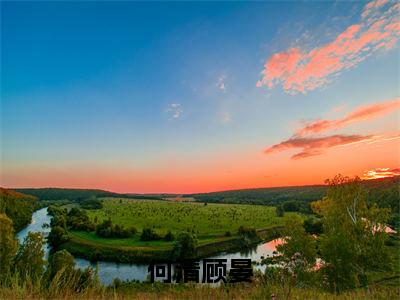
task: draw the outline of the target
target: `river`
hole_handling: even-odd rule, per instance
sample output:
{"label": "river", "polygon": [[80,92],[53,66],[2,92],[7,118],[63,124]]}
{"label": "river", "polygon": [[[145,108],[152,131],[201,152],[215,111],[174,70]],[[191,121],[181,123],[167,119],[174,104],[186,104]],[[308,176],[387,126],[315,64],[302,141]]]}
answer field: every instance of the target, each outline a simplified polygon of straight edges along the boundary
{"label": "river", "polygon": [[[138,264],[130,264],[99,261],[94,264],[87,260],[79,258],[75,258],[75,263],[78,268],[85,268],[89,266],[93,267],[97,267],[98,274],[101,282],[106,285],[111,284],[114,278],[118,278],[122,280],[133,280],[146,281],[148,274],[148,265]],[[229,253],[220,253],[222,254],[212,256],[211,258],[218,258],[227,259],[227,267],[230,268],[230,260],[233,258],[243,258],[250,259],[254,262],[259,263],[263,257],[272,256],[280,240],[276,239],[265,243],[260,244],[252,249],[247,250],[243,252]],[[21,244],[29,232],[42,232],[46,237],[51,229],[44,224],[50,224],[50,222],[52,217],[47,214],[47,208],[43,208],[33,213],[32,218],[32,223],[18,233],[17,238]],[[255,268],[262,271],[266,270],[264,265],[255,264]],[[47,258],[49,251],[49,244],[44,245],[45,257]]]}

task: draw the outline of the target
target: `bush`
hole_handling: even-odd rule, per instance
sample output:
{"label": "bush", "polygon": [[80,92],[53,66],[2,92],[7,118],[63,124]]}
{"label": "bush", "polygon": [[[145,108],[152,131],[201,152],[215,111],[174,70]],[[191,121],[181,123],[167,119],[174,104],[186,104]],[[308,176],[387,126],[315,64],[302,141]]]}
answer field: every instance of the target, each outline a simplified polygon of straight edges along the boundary
{"label": "bush", "polygon": [[95,226],[93,222],[91,222],[85,211],[77,208],[72,208],[69,212],[67,216],[67,225],[70,229],[74,230],[87,231],[94,231],[96,227]]}
{"label": "bush", "polygon": [[242,226],[240,226],[238,230],[238,234],[243,237],[250,238],[250,239],[257,238],[257,233],[255,228],[246,227]]}
{"label": "bush", "polygon": [[321,219],[313,218],[307,218],[304,222],[303,226],[306,232],[312,234],[317,234],[317,235],[321,234],[323,230],[323,226],[322,221]]}
{"label": "bush", "polygon": [[167,241],[172,241],[176,238],[175,237],[171,231],[167,231],[169,232],[164,236],[164,240]]}
{"label": "bush", "polygon": [[128,238],[132,236],[136,233],[136,228],[132,227],[130,229],[126,229],[122,226],[118,225],[113,225],[111,219],[109,219],[104,221],[100,224],[96,226],[96,235],[106,238]]}
{"label": "bush", "polygon": [[198,244],[197,236],[188,232],[182,232],[184,233],[180,233],[174,246],[173,254],[175,258],[184,259],[192,258],[196,256],[196,248]]}
{"label": "bush", "polygon": [[85,200],[81,203],[81,207],[85,209],[101,209],[103,206],[102,201],[97,199],[94,197]]}
{"label": "bush", "polygon": [[278,205],[276,208],[276,215],[279,217],[283,217],[284,215],[285,210],[284,209],[282,205]]}
{"label": "bush", "polygon": [[141,235],[140,239],[143,241],[159,240],[160,238],[160,237],[153,229],[149,228],[144,228]]}
{"label": "bush", "polygon": [[53,226],[47,238],[48,241],[52,247],[56,248],[69,240],[69,237],[66,231],[63,227],[57,226]]}

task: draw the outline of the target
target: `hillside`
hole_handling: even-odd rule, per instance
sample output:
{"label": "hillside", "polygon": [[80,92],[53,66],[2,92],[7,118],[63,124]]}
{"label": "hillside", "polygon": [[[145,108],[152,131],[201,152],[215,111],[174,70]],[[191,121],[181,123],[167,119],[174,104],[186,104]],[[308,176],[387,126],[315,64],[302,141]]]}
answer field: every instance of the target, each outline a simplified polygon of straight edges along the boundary
{"label": "hillside", "polygon": [[23,193],[34,196],[38,198],[42,201],[60,201],[67,200],[75,202],[80,202],[87,199],[92,198],[114,197],[123,198],[149,199],[161,200],[163,197],[159,195],[128,194],[121,194],[99,189],[85,189],[63,188],[17,188],[13,190]]}
{"label": "hillside", "polygon": [[78,202],[93,197],[99,198],[100,197],[125,197],[125,195],[97,189],[80,189],[58,188],[18,188],[13,190],[37,197],[40,200],[50,200],[54,201],[67,200]]}
{"label": "hillside", "polygon": [[[275,187],[271,188],[244,189],[185,195],[185,197],[192,197],[197,201],[219,203],[234,203],[253,204],[272,205],[274,206],[283,205],[286,211],[308,211],[310,202],[321,199],[325,194],[327,189],[327,185],[311,185],[309,186]],[[368,200],[377,204],[381,207],[391,208],[393,213],[399,213],[399,208],[400,196],[399,192],[400,180],[400,176],[370,180],[366,180],[362,182],[368,192]]]}
{"label": "hillside", "polygon": [[35,203],[38,199],[36,197],[0,187],[0,213],[5,213],[13,222],[14,227],[16,231],[20,230],[28,224],[29,224],[31,220],[31,216],[34,210]]}

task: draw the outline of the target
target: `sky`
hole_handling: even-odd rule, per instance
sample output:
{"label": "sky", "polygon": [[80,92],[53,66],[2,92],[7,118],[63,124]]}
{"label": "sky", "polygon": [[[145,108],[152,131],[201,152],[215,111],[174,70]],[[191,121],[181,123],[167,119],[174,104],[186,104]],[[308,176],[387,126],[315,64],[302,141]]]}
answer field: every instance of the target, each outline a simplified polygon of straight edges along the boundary
{"label": "sky", "polygon": [[53,187],[96,188],[119,192],[144,193],[191,193],[244,188],[320,184],[338,174],[369,179],[400,174],[400,123],[399,70],[400,4],[386,0],[367,2],[322,1],[260,2],[59,2],[1,2],[1,145],[0,185],[7,187]]}

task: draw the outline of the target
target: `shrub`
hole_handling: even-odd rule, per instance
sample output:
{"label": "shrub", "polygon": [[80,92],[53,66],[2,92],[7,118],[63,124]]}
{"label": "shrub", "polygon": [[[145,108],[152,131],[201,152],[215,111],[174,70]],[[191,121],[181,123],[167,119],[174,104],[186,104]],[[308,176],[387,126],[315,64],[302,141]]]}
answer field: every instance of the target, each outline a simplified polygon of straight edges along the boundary
{"label": "shrub", "polygon": [[59,226],[53,226],[47,238],[48,241],[52,247],[56,248],[69,240],[69,237],[65,229]]}
{"label": "shrub", "polygon": [[96,235],[106,238],[127,238],[133,236],[136,232],[136,228],[132,227],[130,229],[126,229],[122,226],[118,225],[113,225],[111,219],[109,219],[104,221],[100,224],[96,226]]}
{"label": "shrub", "polygon": [[167,231],[169,232],[164,236],[164,240],[167,241],[172,241],[176,238],[175,237],[171,231]]}
{"label": "shrub", "polygon": [[243,237],[250,238],[255,238],[257,237],[257,233],[255,228],[246,227],[242,226],[240,226],[238,230],[238,234]]}
{"label": "shrub", "polygon": [[153,229],[149,228],[144,228],[141,235],[140,239],[143,241],[159,240],[160,238],[160,237]]}
{"label": "shrub", "polygon": [[174,246],[173,254],[175,258],[186,259],[195,257],[196,253],[196,248],[198,244],[197,236],[188,232],[184,232],[179,234]]}
{"label": "shrub", "polygon": [[97,199],[94,197],[85,200],[81,203],[81,207],[85,209],[101,209],[103,206],[102,201]]}

